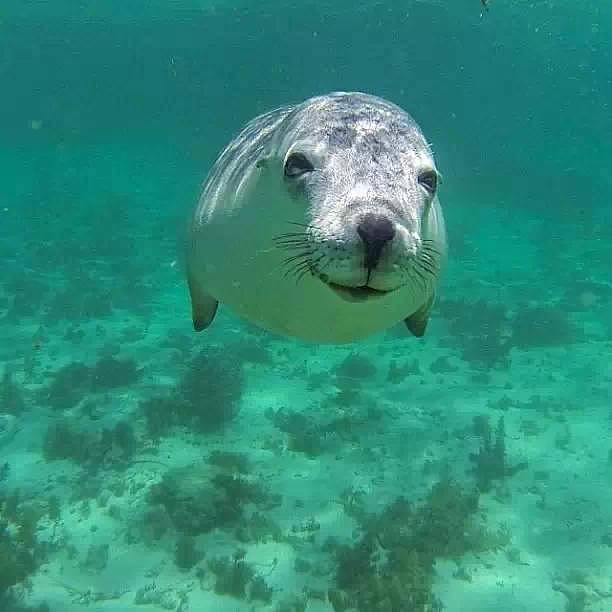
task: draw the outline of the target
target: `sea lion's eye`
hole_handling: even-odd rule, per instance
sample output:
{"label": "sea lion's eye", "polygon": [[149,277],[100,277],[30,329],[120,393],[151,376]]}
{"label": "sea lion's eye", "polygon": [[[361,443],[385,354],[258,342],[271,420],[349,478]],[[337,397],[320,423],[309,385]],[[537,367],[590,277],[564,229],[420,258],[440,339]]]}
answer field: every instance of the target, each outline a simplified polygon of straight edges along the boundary
{"label": "sea lion's eye", "polygon": [[284,176],[290,178],[295,178],[314,170],[313,164],[308,160],[304,154],[296,152],[293,152],[287,158],[284,167]]}
{"label": "sea lion's eye", "polygon": [[423,186],[427,190],[430,195],[434,195],[437,189],[438,180],[438,176],[436,170],[425,170],[419,174],[418,179],[419,184]]}

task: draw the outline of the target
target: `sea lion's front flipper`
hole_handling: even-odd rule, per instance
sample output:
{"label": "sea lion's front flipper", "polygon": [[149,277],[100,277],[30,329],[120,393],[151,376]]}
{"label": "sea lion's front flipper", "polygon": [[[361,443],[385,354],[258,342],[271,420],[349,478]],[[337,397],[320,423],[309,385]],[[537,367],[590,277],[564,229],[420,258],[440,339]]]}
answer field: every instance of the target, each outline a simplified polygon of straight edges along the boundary
{"label": "sea lion's front flipper", "polygon": [[191,275],[188,275],[188,283],[191,300],[192,310],[192,317],[194,330],[199,332],[207,328],[213,320],[218,307],[218,301],[201,288],[198,282],[193,279]]}
{"label": "sea lion's front flipper", "polygon": [[417,337],[421,337],[424,335],[432,308],[435,300],[435,292],[432,293],[426,302],[415,312],[404,320],[405,324],[410,332]]}

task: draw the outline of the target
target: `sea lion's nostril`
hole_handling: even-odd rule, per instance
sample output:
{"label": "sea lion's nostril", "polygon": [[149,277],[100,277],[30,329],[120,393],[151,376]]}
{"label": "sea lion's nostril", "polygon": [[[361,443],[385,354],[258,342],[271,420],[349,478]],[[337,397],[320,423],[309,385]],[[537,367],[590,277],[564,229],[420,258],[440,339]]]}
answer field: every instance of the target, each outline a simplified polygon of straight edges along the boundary
{"label": "sea lion's nostril", "polygon": [[367,213],[361,219],[357,227],[357,232],[363,242],[365,250],[365,268],[370,269],[375,267],[380,259],[381,253],[385,245],[393,240],[395,233],[395,229],[393,223],[385,216],[372,213]]}

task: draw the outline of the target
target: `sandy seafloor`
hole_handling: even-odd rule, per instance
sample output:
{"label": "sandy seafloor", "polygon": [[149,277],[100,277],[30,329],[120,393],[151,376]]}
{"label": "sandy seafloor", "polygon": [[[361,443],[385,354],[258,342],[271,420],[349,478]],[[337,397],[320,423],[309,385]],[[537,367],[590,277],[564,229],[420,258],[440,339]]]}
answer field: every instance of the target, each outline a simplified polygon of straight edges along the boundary
{"label": "sandy seafloor", "polygon": [[[488,415],[493,426],[504,416],[507,462],[527,465],[480,495],[478,511],[489,529],[506,531],[509,540],[495,550],[437,561],[434,591],[449,611],[515,611],[612,610],[612,452],[610,398],[611,385],[612,291],[606,262],[612,261],[610,228],[553,226],[554,219],[519,208],[510,214],[511,194],[500,204],[493,193],[462,193],[446,185],[441,195],[451,235],[451,257],[427,337],[419,342],[400,327],[350,347],[307,346],[272,336],[242,324],[223,308],[208,333],[197,335],[191,331],[188,304],[177,247],[177,198],[188,198],[194,186],[192,169],[153,151],[114,149],[99,148],[57,155],[46,182],[38,174],[45,160],[30,161],[30,175],[7,152],[1,157],[21,175],[1,205],[3,269],[0,356],[24,402],[23,408],[1,415],[0,460],[9,464],[0,492],[19,488],[22,499],[45,500],[55,494],[61,502],[59,517],[40,519],[35,537],[51,546],[39,569],[14,591],[22,605],[37,606],[45,601],[53,612],[163,609],[204,611],[289,610],[292,597],[302,600],[309,612],[333,609],[323,596],[335,576],[333,557],[321,549],[328,536],[352,544],[357,526],[342,500],[350,490],[370,511],[379,511],[400,494],[418,503],[447,466],[464,488],[474,488],[471,456],[482,443],[473,430],[474,416]],[[147,494],[171,467],[207,468],[206,458],[215,450],[243,452],[250,462],[249,476],[282,497],[262,511],[280,527],[280,537],[238,543],[234,525],[197,535],[196,546],[205,556],[189,571],[181,571],[173,561],[177,532],[172,523],[158,540],[146,535]],[[239,414],[221,430],[204,433],[177,426],[155,444],[148,438],[139,403],[176,387],[195,355],[208,346],[219,350],[244,371]],[[77,428],[95,432],[127,420],[136,434],[136,448],[127,461],[110,457],[97,471],[70,460],[44,460],[43,443],[48,426],[61,418]],[[136,362],[139,374],[135,382],[86,392],[67,409],[49,406],[44,392],[59,369],[72,362],[94,363],[102,355]],[[269,604],[217,595],[208,561],[240,547],[246,551],[245,559],[274,591]],[[345,416],[351,425],[345,436],[324,435],[316,457],[288,448],[288,436],[268,417],[277,409],[301,412],[312,425]],[[339,366],[352,354],[366,358],[366,374],[342,375]],[[146,213],[164,209],[165,200],[174,204],[166,219]],[[517,315],[529,311],[531,324],[518,330]],[[90,552],[109,545],[101,563]],[[405,371],[389,381],[390,364]],[[149,593],[151,603],[138,604],[138,593]]]}

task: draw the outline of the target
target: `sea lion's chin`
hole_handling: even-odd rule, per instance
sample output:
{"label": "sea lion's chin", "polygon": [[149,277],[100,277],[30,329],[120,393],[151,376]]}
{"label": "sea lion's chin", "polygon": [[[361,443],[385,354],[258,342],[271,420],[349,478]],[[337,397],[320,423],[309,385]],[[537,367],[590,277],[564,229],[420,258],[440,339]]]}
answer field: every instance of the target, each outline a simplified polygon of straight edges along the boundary
{"label": "sea lion's chin", "polygon": [[321,282],[325,284],[339,297],[345,301],[356,303],[379,299],[395,291],[395,289],[389,290],[377,289],[368,285],[356,286],[350,286],[322,280]]}

